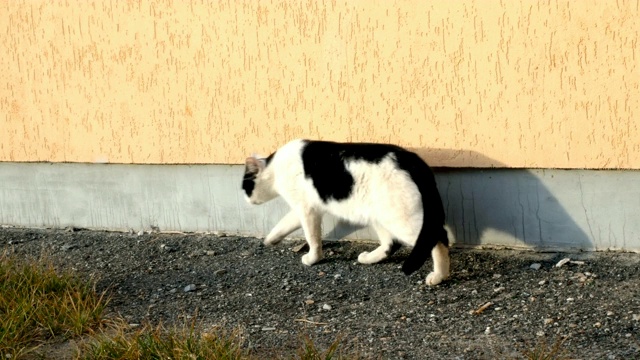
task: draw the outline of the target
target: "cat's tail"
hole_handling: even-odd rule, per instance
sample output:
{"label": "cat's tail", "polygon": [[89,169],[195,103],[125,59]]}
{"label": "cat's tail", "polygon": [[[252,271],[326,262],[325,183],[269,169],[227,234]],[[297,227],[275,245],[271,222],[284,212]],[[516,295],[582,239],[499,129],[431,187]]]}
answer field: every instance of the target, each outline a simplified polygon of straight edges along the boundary
{"label": "cat's tail", "polygon": [[447,233],[444,227],[445,219],[445,214],[441,198],[439,194],[433,173],[429,167],[417,154],[410,152],[396,153],[399,166],[408,173],[418,188],[422,198],[423,210],[423,222],[422,227],[415,244],[410,254],[403,264],[402,269],[407,276],[418,270],[426,261],[430,255],[432,250],[438,243],[442,243],[446,248],[449,245]]}

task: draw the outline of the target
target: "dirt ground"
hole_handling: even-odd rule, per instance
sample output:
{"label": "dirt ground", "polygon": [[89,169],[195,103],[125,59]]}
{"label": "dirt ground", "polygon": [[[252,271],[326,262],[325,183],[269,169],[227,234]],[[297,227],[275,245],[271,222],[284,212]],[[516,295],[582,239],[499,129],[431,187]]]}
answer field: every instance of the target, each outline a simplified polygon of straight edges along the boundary
{"label": "dirt ground", "polygon": [[[302,266],[300,258],[304,251],[297,248],[303,241],[286,242],[274,247],[264,247],[259,239],[203,234],[124,233],[92,231],[0,228],[0,249],[26,257],[47,256],[59,266],[96,279],[98,290],[111,293],[109,312],[121,315],[131,324],[183,324],[195,315],[205,327],[220,326],[241,330],[247,347],[257,354],[286,354],[299,345],[302,336],[308,336],[323,347],[340,337],[345,351],[354,351],[364,358],[389,359],[488,359],[521,358],[526,350],[563,341],[561,347],[571,359],[640,359],[640,254],[612,252],[600,253],[538,253],[508,250],[452,250],[452,278],[436,287],[427,287],[423,282],[431,266],[430,260],[419,272],[407,277],[401,272],[400,267],[409,250],[403,249],[383,263],[365,266],[356,262],[358,252],[374,248],[376,244],[341,241],[325,243],[325,260],[311,267]],[[572,259],[560,267],[556,266],[563,258]]]}

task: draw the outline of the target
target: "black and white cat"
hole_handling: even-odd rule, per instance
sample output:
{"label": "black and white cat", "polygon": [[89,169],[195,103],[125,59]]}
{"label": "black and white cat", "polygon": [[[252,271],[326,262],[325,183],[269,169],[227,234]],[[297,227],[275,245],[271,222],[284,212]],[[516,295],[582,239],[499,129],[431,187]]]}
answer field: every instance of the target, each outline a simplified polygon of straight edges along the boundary
{"label": "black and white cat", "polygon": [[359,143],[340,143],[297,139],[288,143],[266,158],[253,156],[246,159],[246,166],[242,187],[250,204],[261,204],[280,196],[290,205],[291,210],[273,229],[265,239],[264,245],[272,245],[278,243],[286,236],[302,226],[310,251],[302,257],[302,263],[310,266],[323,258],[321,233],[321,219],[325,212],[355,224],[371,225],[379,237],[380,246],[371,252],[362,252],[357,259],[362,264],[376,263],[386,258],[402,245],[414,247],[402,268],[405,274],[411,274],[422,266],[431,252],[435,269],[425,278],[428,285],[437,285],[449,276],[449,256],[447,232],[444,227],[445,217],[443,206],[432,171],[426,163],[416,154],[394,145]]}

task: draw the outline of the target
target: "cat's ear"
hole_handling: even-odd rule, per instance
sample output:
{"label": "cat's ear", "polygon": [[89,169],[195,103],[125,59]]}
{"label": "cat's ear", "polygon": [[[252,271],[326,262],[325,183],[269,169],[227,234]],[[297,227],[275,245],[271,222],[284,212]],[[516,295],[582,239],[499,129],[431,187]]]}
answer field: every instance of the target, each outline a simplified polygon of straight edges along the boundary
{"label": "cat's ear", "polygon": [[247,173],[256,174],[260,172],[265,168],[266,164],[266,163],[263,159],[259,159],[254,156],[253,156],[246,158],[246,171]]}

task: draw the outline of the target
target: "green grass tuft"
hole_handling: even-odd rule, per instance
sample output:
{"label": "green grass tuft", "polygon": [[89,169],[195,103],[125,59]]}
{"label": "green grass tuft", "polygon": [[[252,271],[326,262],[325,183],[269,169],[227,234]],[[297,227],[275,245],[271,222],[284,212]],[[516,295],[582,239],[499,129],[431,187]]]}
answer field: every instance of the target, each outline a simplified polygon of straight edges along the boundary
{"label": "green grass tuft", "polygon": [[566,339],[564,338],[558,338],[550,347],[543,339],[537,343],[535,347],[523,352],[524,357],[528,360],[562,360],[569,359],[565,349],[563,348],[563,344]]}
{"label": "green grass tuft", "polygon": [[238,332],[230,333],[221,329],[214,329],[208,332],[204,332],[196,328],[194,321],[190,326],[177,329],[166,329],[161,326],[153,328],[147,326],[132,332],[127,330],[126,324],[121,325],[115,334],[109,334],[98,337],[81,347],[77,359],[88,360],[112,360],[163,359],[190,360],[205,359],[238,360],[250,358],[247,351],[242,348],[242,339]]}
{"label": "green grass tuft", "polygon": [[104,296],[96,293],[92,284],[80,280],[70,274],[58,274],[50,262],[21,261],[4,253],[0,257],[0,357],[5,358],[18,359],[44,342],[55,337],[71,338],[90,331],[101,323],[103,312],[107,302]]}

